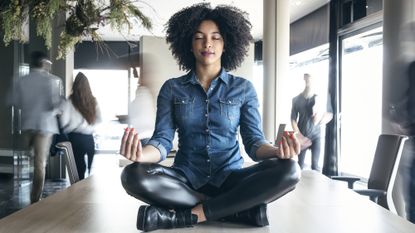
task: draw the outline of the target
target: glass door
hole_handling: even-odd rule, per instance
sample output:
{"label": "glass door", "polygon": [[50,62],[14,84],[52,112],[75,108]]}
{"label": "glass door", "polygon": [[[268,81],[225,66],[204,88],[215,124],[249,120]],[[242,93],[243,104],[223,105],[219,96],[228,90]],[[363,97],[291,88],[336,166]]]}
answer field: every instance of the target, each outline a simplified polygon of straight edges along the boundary
{"label": "glass door", "polygon": [[30,184],[30,180],[31,158],[25,138],[22,134],[21,125],[21,111],[16,106],[12,106],[13,84],[16,80],[29,72],[29,66],[23,62],[24,58],[24,45],[17,42],[14,42],[6,47],[0,45],[0,53],[3,55],[0,62],[2,71],[0,75],[0,129],[2,129],[0,132],[0,174],[8,174],[15,180],[11,184],[19,187]]}
{"label": "glass door", "polygon": [[0,59],[0,68],[2,71],[0,74],[0,143],[0,173],[5,174],[13,174],[13,158],[14,148],[13,144],[14,142],[13,137],[15,130],[15,119],[14,115],[15,111],[13,107],[9,104],[13,84],[15,69],[15,65],[13,59],[15,52],[16,48],[16,44],[12,43],[7,47],[0,45],[0,54],[2,55]]}
{"label": "glass door", "polygon": [[[18,182],[19,186],[23,186],[31,184],[31,174],[33,171],[33,167],[32,163],[33,158],[31,154],[32,152],[29,147],[29,143],[27,138],[23,134],[21,126],[21,109],[13,106],[12,108],[13,126],[13,141],[14,175],[16,181]],[[20,78],[25,75],[29,74],[29,64],[19,62],[18,69],[18,75],[14,78]]]}
{"label": "glass door", "polygon": [[357,34],[346,36],[341,39],[340,78],[340,156],[340,172],[357,175],[366,179],[369,175],[378,137],[381,132],[382,76],[382,58],[383,54],[382,39],[382,28],[378,27]]}

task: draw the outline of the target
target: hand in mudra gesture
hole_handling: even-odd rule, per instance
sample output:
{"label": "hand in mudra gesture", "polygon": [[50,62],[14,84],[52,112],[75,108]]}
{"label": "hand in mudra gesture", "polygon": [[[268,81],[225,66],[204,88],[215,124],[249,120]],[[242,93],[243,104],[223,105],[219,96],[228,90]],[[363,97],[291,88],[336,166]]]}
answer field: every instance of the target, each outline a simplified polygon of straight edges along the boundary
{"label": "hand in mudra gesture", "polygon": [[142,146],[140,139],[137,132],[136,132],[134,128],[126,128],[123,135],[120,148],[120,154],[126,158],[130,160],[135,162],[139,162],[143,159]]}
{"label": "hand in mudra gesture", "polygon": [[296,158],[298,154],[299,154],[301,150],[301,146],[296,134],[297,133],[285,131],[281,141],[279,141],[277,157],[281,159],[289,159]]}

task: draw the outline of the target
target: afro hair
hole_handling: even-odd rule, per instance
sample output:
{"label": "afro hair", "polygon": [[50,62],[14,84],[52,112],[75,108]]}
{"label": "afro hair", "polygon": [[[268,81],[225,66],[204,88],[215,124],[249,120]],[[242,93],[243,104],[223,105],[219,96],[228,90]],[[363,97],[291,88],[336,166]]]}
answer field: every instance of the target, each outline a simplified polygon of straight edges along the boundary
{"label": "afro hair", "polygon": [[167,36],[166,40],[170,45],[170,50],[177,61],[181,69],[188,71],[195,69],[195,57],[191,51],[192,45],[192,37],[203,20],[213,20],[217,25],[224,41],[224,47],[227,51],[222,54],[221,61],[222,67],[228,71],[233,70],[240,66],[247,54],[249,45],[253,40],[251,33],[252,26],[248,19],[248,14],[235,7],[224,5],[219,5],[213,9],[209,3],[200,3],[185,8],[176,13],[170,18],[165,27]]}

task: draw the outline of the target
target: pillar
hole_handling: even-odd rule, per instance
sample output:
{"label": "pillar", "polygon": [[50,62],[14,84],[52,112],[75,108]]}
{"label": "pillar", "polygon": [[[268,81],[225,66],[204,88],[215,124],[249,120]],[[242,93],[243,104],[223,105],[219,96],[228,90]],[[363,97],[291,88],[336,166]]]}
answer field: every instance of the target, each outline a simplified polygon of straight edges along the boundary
{"label": "pillar", "polygon": [[283,123],[288,123],[290,111],[289,107],[291,102],[282,96],[282,91],[284,88],[284,79],[288,79],[289,57],[289,31],[290,21],[289,0],[265,0],[263,5],[264,11],[263,48],[264,89],[263,95],[263,123],[264,133],[267,140],[273,141],[277,130],[278,124]]}

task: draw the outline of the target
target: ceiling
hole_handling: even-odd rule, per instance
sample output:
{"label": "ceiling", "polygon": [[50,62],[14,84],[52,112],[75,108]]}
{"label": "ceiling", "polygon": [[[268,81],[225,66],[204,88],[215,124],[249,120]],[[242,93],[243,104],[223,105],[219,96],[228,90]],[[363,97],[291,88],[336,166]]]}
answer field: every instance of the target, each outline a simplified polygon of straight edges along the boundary
{"label": "ceiling", "polygon": [[[106,26],[97,30],[104,40],[111,41],[123,40],[138,41],[141,36],[145,35],[164,36],[164,25],[173,14],[183,8],[194,4],[207,1],[195,0],[140,0],[135,3],[141,10],[146,15],[152,20],[153,25],[153,29],[149,31],[143,28],[135,21],[131,30],[126,29],[121,32],[111,30],[110,26]],[[252,32],[255,39],[258,40],[262,38],[263,24],[263,0],[210,0],[212,5],[223,4],[233,5],[245,11],[249,14],[249,19],[253,25]],[[329,2],[329,0],[290,0],[290,21],[293,22],[319,8]]]}

